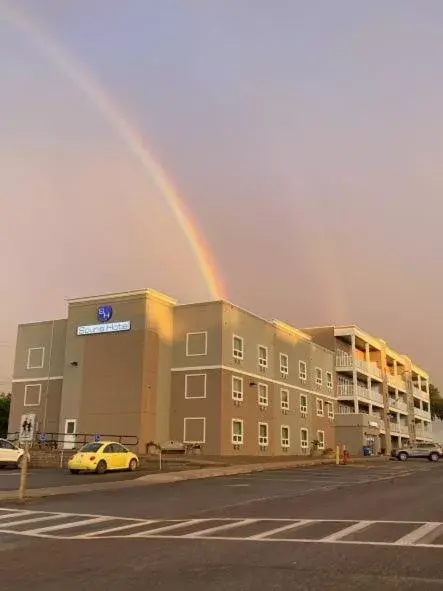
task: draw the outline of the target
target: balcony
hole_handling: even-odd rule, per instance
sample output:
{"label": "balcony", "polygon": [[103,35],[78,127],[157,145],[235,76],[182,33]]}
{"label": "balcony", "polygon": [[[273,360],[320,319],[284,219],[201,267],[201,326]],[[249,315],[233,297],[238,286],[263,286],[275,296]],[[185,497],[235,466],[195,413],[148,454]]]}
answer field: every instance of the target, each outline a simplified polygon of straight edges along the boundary
{"label": "balcony", "polygon": [[416,425],[416,430],[415,428],[416,436],[416,437],[426,439],[431,439],[433,438],[431,429],[426,429],[421,425]]}
{"label": "balcony", "polygon": [[425,401],[428,401],[429,399],[427,392],[424,391],[414,386],[413,389],[413,395],[418,398]]}
{"label": "balcony", "polygon": [[409,427],[406,425],[400,425],[400,432],[402,435],[406,435],[409,436]]}
{"label": "balcony", "polygon": [[390,407],[406,413],[408,412],[408,408],[406,403],[404,401],[400,400],[396,400],[390,399],[389,401],[389,405]]}
{"label": "balcony", "polygon": [[402,377],[399,375],[394,375],[388,372],[388,381],[389,385],[397,389],[402,389],[400,390],[406,391],[406,384]]}
{"label": "balcony", "polygon": [[390,432],[393,433],[399,434],[400,432],[400,425],[397,424],[399,423],[394,422],[390,422]]}
{"label": "balcony", "polygon": [[429,411],[425,411],[419,408],[415,408],[414,406],[414,415],[417,417],[423,418],[427,420],[431,420],[430,412]]}
{"label": "balcony", "polygon": [[362,398],[368,401],[374,402],[383,405],[383,397],[380,393],[358,385],[354,388],[353,384],[339,384],[338,389],[338,397],[354,398],[356,394],[358,398]]}
{"label": "balcony", "polygon": [[355,369],[367,375],[381,379],[382,375],[381,371],[375,363],[366,361],[352,356],[348,354],[342,353],[338,353],[336,356],[336,371],[351,370]]}

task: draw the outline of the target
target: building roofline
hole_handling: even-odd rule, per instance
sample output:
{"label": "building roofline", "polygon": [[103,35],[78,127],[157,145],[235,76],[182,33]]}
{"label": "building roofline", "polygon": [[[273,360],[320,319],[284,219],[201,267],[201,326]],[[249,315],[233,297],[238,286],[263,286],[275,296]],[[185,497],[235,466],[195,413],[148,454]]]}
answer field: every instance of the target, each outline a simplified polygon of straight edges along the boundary
{"label": "building roofline", "polygon": [[67,298],[66,301],[70,304],[84,303],[98,301],[114,300],[126,297],[130,297],[145,296],[146,298],[150,297],[169,304],[173,306],[177,305],[177,300],[165,294],[149,288],[144,288],[146,289],[123,292],[109,293],[98,295],[94,295],[78,298]]}

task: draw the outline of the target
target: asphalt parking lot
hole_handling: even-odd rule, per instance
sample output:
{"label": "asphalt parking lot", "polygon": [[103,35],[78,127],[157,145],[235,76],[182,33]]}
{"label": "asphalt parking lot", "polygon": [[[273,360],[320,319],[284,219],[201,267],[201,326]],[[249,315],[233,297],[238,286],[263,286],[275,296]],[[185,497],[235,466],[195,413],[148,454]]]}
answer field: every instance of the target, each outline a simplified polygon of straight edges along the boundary
{"label": "asphalt parking lot", "polygon": [[443,506],[442,499],[443,463],[433,464],[418,461],[403,464],[394,462],[361,466],[330,466],[276,471],[152,486],[144,486],[35,500],[23,505],[11,503],[0,505],[0,547],[6,554],[0,564],[0,578],[8,588],[29,589],[26,573],[44,563],[43,573],[33,585],[33,589],[122,589],[145,589],[148,580],[150,588],[172,591],[279,589],[304,590],[331,589],[424,590],[443,589]]}

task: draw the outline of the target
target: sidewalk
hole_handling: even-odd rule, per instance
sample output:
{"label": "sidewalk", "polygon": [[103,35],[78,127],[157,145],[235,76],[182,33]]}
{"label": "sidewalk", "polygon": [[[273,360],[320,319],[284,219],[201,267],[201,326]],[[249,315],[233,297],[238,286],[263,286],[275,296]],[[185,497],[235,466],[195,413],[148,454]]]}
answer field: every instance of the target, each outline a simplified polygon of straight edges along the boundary
{"label": "sidewalk", "polygon": [[[334,459],[307,459],[294,461],[257,463],[252,464],[183,470],[179,472],[168,472],[145,475],[133,480],[52,487],[36,489],[28,489],[26,495],[28,499],[71,494],[76,494],[108,490],[115,490],[133,487],[172,483],[188,480],[202,479],[253,473],[274,470],[281,470],[291,468],[304,468],[313,466],[330,465],[336,464]],[[371,458],[355,458],[348,461],[349,465],[359,464],[364,465],[380,463],[389,459],[384,457],[373,457]],[[0,491],[0,501],[17,500],[18,495],[17,491]],[[346,466],[340,466],[341,469],[346,469]]]}

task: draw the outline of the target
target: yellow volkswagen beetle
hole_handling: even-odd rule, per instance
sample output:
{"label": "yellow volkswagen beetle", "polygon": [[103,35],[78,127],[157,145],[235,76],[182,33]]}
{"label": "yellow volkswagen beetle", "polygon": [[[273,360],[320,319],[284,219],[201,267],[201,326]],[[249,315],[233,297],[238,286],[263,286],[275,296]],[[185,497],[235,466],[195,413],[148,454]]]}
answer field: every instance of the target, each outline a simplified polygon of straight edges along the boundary
{"label": "yellow volkswagen beetle", "polygon": [[127,449],[119,443],[110,441],[101,441],[97,442],[91,442],[84,445],[68,462],[68,468],[72,474],[77,474],[82,471],[93,471],[99,474],[102,474],[109,470],[126,470],[133,471],[137,469],[139,462],[137,455]]}

